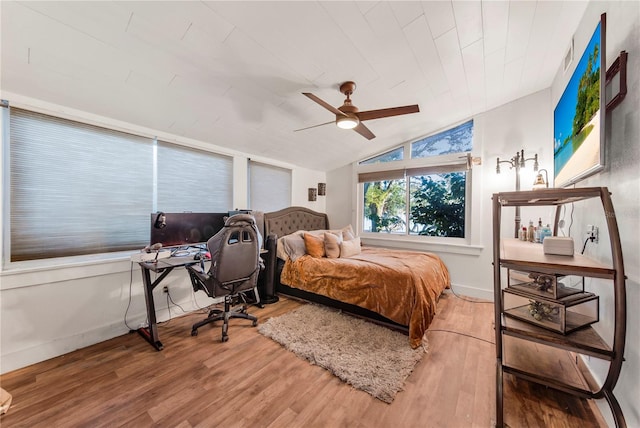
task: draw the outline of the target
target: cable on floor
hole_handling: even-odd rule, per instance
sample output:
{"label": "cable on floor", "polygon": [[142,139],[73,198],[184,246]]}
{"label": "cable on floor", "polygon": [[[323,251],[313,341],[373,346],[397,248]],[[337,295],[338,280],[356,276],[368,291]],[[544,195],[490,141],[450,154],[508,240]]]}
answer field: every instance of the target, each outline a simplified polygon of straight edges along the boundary
{"label": "cable on floor", "polygon": [[493,304],[493,302],[491,301],[480,301],[476,300],[468,299],[459,295],[454,291],[453,286],[454,285],[450,284],[449,288],[452,294],[456,297],[462,300],[473,303]]}
{"label": "cable on floor", "polygon": [[427,332],[444,332],[456,334],[463,336],[464,336],[488,343],[495,346],[495,342],[494,342],[484,339],[468,334],[445,329],[428,329]]}

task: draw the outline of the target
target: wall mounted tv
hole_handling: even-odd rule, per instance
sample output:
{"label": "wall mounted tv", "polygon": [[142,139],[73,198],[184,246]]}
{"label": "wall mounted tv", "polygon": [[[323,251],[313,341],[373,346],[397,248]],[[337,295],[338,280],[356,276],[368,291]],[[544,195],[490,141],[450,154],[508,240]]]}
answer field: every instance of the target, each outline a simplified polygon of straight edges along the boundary
{"label": "wall mounted tv", "polygon": [[606,30],[606,14],[602,14],[599,22],[580,58],[554,110],[554,187],[567,187],[603,169],[605,161],[605,104],[606,52],[605,48]]}
{"label": "wall mounted tv", "polygon": [[228,213],[169,213],[157,212],[150,215],[150,245],[161,243],[163,247],[170,247],[194,245],[207,242],[213,235],[223,228],[224,224],[224,219]]}

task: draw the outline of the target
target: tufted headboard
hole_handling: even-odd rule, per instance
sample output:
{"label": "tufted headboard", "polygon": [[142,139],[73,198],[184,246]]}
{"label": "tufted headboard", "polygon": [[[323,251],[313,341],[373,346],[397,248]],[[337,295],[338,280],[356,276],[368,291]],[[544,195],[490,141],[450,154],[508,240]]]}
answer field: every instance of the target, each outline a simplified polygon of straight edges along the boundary
{"label": "tufted headboard", "polygon": [[275,234],[279,237],[301,230],[309,230],[329,229],[328,215],[303,207],[290,207],[281,210],[264,214],[265,235]]}

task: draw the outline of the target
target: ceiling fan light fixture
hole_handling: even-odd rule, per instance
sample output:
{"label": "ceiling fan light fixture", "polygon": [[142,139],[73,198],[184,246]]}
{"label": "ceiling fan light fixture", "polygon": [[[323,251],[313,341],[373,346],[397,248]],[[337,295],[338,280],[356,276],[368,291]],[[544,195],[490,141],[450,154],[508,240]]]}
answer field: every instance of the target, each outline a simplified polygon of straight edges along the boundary
{"label": "ceiling fan light fixture", "polygon": [[339,128],[344,129],[352,129],[359,125],[359,119],[355,116],[338,116],[336,119],[336,124]]}

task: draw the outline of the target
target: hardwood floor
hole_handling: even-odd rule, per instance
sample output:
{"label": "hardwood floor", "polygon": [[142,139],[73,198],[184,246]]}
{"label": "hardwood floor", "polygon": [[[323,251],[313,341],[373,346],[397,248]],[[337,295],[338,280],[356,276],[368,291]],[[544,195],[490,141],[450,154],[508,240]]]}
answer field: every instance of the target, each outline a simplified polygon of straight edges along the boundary
{"label": "hardwood floor", "polygon": [[[229,331],[230,341],[220,343],[220,326],[202,328],[198,336],[190,336],[190,325],[205,316],[200,313],[190,314],[160,325],[159,334],[166,348],[159,353],[136,334],[129,334],[0,376],[0,385],[14,396],[12,407],[0,420],[1,427],[112,427],[127,426],[190,427],[195,426],[258,427],[491,427],[495,421],[495,356],[492,303],[474,303],[446,293],[440,300],[437,316],[428,331],[429,353],[419,362],[392,404],[386,404],[342,382],[320,367],[311,365],[261,335],[245,320],[232,320]],[[512,427],[589,427],[606,426],[593,403],[507,376],[505,391],[505,422]],[[283,298],[278,303],[249,310],[263,321],[298,307],[301,303]]]}

